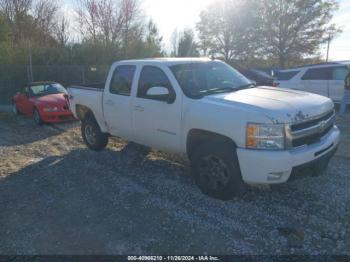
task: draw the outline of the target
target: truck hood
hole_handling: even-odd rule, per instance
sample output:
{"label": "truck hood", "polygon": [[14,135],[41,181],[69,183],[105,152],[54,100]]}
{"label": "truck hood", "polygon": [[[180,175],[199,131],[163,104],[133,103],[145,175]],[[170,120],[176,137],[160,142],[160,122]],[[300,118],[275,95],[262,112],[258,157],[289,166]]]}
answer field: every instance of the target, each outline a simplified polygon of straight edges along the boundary
{"label": "truck hood", "polygon": [[211,95],[204,98],[209,102],[226,104],[227,106],[240,104],[240,106],[246,106],[247,111],[251,111],[255,113],[261,113],[265,115],[275,123],[293,123],[303,121],[313,117],[330,111],[334,108],[334,104],[329,98],[322,96],[306,92],[279,88],[261,86],[261,87],[246,89],[230,93]]}

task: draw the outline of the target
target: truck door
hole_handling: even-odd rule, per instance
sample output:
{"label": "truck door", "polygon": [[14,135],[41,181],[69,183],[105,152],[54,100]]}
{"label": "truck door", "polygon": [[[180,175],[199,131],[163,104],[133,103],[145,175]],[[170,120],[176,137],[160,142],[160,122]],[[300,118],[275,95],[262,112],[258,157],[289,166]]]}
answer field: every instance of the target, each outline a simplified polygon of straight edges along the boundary
{"label": "truck door", "polygon": [[111,134],[119,137],[129,139],[132,132],[132,122],[131,103],[132,101],[131,96],[131,92],[133,81],[136,69],[136,65],[118,65],[114,70],[112,75],[107,79],[107,83],[109,83],[109,86],[106,86],[104,95],[103,102],[104,117],[107,123],[108,129]]}
{"label": "truck door", "polygon": [[[169,78],[171,74],[169,69],[164,68],[164,70],[159,67],[153,66],[144,66],[141,70],[137,88],[137,92],[133,102],[133,125],[135,138],[135,142],[148,146],[168,151],[177,151],[180,147],[181,109],[181,95],[176,96],[176,92]],[[152,94],[152,90],[156,92],[158,91],[158,95]],[[159,90],[163,90],[165,94],[161,95]]]}

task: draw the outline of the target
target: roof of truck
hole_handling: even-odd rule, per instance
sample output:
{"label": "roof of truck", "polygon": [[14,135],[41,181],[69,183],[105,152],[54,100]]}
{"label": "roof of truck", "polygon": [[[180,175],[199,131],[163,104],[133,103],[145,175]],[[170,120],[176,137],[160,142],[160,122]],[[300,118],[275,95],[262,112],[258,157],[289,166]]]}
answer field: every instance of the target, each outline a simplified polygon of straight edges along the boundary
{"label": "roof of truck", "polygon": [[197,58],[152,58],[144,59],[132,60],[128,60],[118,61],[118,63],[141,63],[139,64],[148,63],[160,63],[168,65],[173,65],[177,64],[188,63],[205,62],[212,61],[212,59],[208,58],[201,58],[195,57]]}

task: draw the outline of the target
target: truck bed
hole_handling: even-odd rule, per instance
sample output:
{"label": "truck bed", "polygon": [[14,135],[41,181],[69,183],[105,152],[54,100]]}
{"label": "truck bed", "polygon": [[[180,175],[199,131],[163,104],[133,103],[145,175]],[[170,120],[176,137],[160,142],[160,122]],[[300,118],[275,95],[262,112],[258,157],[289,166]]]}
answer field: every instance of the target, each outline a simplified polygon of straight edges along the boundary
{"label": "truck bed", "polygon": [[85,85],[86,84],[82,85],[74,85],[67,88],[70,89],[68,88],[84,89],[94,89],[103,91],[105,86],[105,83],[103,82],[101,83],[96,83]]}
{"label": "truck bed", "polygon": [[67,88],[70,99],[70,108],[73,113],[75,117],[79,118],[77,111],[77,108],[82,106],[90,109],[94,114],[96,119],[103,119],[103,111],[102,107],[103,101],[103,92],[104,88],[98,88],[101,86],[95,85],[91,85],[89,86],[72,86]]}

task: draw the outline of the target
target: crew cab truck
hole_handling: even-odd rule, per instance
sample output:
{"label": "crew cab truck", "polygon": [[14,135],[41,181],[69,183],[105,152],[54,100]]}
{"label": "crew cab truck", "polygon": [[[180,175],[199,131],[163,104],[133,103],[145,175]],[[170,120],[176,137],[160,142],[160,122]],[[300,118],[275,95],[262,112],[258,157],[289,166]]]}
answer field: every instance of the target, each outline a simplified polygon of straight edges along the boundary
{"label": "crew cab truck", "polygon": [[186,154],[191,163],[194,179],[201,191],[210,196],[220,199],[227,200],[239,195],[243,192],[246,184],[277,184],[287,182],[300,168],[311,167],[316,175],[326,168],[329,161],[337,149],[340,133],[335,124],[334,104],[329,98],[301,91],[262,86],[256,87],[247,79],[230,66],[218,60],[193,58],[179,59],[158,59],[134,60],[116,62],[112,65],[103,89],[79,86],[68,88],[70,99],[70,107],[73,113],[82,123],[81,128],[83,139],[89,148],[96,151],[101,150],[107,145],[109,136],[114,136],[146,146],[175,153]]}

